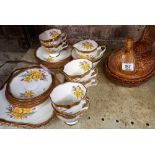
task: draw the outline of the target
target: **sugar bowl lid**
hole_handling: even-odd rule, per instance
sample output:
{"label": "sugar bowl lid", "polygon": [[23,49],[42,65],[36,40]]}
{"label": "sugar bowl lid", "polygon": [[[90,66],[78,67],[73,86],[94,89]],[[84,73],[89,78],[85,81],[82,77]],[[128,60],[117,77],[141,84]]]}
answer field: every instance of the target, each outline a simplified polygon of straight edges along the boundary
{"label": "sugar bowl lid", "polygon": [[43,94],[44,93],[49,89],[53,81],[52,75],[47,71],[44,69],[40,67],[31,67],[20,71],[13,76],[8,84],[7,88],[8,88],[12,96],[18,99],[24,100],[25,99],[32,99]]}
{"label": "sugar bowl lid", "polygon": [[93,51],[98,47],[98,45],[94,40],[86,39],[88,40],[84,40],[77,43],[73,45],[73,47],[80,51],[84,52],[88,52]]}

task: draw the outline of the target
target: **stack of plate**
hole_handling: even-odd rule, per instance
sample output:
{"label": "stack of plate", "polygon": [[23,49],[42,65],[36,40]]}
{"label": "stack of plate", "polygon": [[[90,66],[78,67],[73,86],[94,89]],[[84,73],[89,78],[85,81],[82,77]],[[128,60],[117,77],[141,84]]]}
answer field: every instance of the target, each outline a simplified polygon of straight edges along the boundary
{"label": "stack of plate", "polygon": [[67,81],[73,82],[77,82],[81,83],[86,87],[88,88],[89,87],[97,85],[97,78],[98,72],[97,74],[97,69],[93,67],[93,63],[90,61],[86,59],[75,59],[77,60],[73,60],[68,63],[64,66],[63,74],[64,74]]}
{"label": "stack of plate", "polygon": [[101,46],[97,46],[99,45],[93,40],[84,40],[82,41],[81,41],[73,45],[74,49],[72,51],[72,56],[74,59],[78,59],[82,58],[83,59],[87,59],[91,61],[92,62],[93,62],[94,67],[100,62],[106,49],[106,46],[105,45]]}
{"label": "stack of plate", "polygon": [[66,34],[61,32],[61,30],[57,29],[51,29],[46,31],[45,31],[39,35],[39,39],[41,44],[41,48],[40,46],[35,53],[35,56],[39,63],[44,65],[45,66],[49,68],[57,69],[62,67],[68,62],[72,59],[71,54],[71,47],[68,47],[67,38]]}
{"label": "stack of plate", "polygon": [[0,92],[0,96],[2,104],[0,106],[0,120],[9,123],[20,125],[39,126],[43,124],[49,120],[53,115],[53,110],[49,96],[54,87],[55,87],[56,81],[55,77],[52,75],[46,70],[40,67],[30,67],[28,68],[20,69],[12,74],[7,83],[4,87]]}

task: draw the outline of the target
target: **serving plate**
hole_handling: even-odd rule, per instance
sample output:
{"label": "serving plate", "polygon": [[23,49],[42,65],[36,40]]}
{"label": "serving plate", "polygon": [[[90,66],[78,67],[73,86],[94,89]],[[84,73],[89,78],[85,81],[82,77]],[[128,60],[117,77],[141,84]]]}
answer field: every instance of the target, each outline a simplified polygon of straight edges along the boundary
{"label": "serving plate", "polygon": [[0,91],[0,97],[1,101],[0,106],[0,124],[11,125],[27,127],[38,127],[47,123],[52,119],[53,115],[53,109],[51,105],[51,101],[49,98],[45,101],[43,102],[39,105],[32,108],[22,108],[11,106],[13,105],[9,103],[5,95],[6,85]]}

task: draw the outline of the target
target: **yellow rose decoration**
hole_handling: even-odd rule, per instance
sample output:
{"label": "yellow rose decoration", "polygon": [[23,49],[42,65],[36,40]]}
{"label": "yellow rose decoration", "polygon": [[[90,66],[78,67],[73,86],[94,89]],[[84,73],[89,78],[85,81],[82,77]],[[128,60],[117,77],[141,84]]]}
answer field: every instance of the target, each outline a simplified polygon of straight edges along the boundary
{"label": "yellow rose decoration", "polygon": [[9,112],[10,116],[16,119],[21,119],[25,118],[33,113],[33,109],[31,108],[25,108],[11,107],[10,109],[9,107]]}
{"label": "yellow rose decoration", "polygon": [[53,39],[59,36],[59,33],[55,31],[54,31],[50,33],[50,35],[52,38]]}
{"label": "yellow rose decoration", "polygon": [[92,49],[93,45],[93,44],[87,41],[88,42],[83,43],[83,47],[88,50],[91,49]]}
{"label": "yellow rose decoration", "polygon": [[28,98],[33,96],[33,92],[31,91],[26,91],[24,94],[25,97]]}
{"label": "yellow rose decoration", "polygon": [[80,86],[76,86],[78,87],[73,87],[73,93],[77,98],[81,98],[83,95],[83,91]]}
{"label": "yellow rose decoration", "polygon": [[84,69],[84,72],[87,72],[90,68],[89,64],[85,61],[83,62],[81,62],[81,67],[83,71]]}
{"label": "yellow rose decoration", "polygon": [[33,70],[29,71],[25,76],[24,74],[24,78],[21,80],[27,82],[31,82],[33,80],[37,81],[38,80],[44,79],[45,77],[44,73],[39,70]]}

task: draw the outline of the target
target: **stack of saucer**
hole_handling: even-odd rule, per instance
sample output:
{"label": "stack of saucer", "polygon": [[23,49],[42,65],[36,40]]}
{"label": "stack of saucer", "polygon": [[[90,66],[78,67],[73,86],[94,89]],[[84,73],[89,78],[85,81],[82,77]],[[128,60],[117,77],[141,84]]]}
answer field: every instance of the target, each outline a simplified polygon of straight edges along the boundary
{"label": "stack of saucer", "polygon": [[77,123],[79,119],[85,110],[87,110],[89,106],[89,102],[87,96],[86,98],[87,90],[82,84],[73,82],[66,82],[66,83],[58,85],[58,86],[54,88],[50,96],[51,96],[52,104],[54,110],[58,118],[64,122],[69,125],[73,125]]}
{"label": "stack of saucer", "polygon": [[87,59],[91,61],[92,63],[93,61],[93,66],[95,67],[101,60],[106,49],[106,46],[105,45],[101,46],[97,46],[99,45],[93,40],[87,39],[89,40],[84,40],[77,43],[73,45],[74,49],[72,51],[72,56],[74,59],[78,59],[82,58],[83,59]]}
{"label": "stack of saucer", "polygon": [[93,67],[93,63],[90,61],[86,59],[75,59],[77,60],[73,60],[68,63],[64,66],[63,74],[64,74],[67,81],[73,82],[77,82],[81,83],[86,87],[88,88],[89,87],[97,85],[97,69]]}
{"label": "stack of saucer", "polygon": [[41,48],[40,46],[35,53],[35,56],[39,63],[44,65],[45,66],[49,68],[52,68],[57,69],[62,67],[68,62],[72,59],[71,54],[71,47],[68,47],[67,39],[67,35],[66,34],[61,32],[61,30],[57,29],[51,29],[44,32],[39,35],[39,39],[41,44]]}
{"label": "stack of saucer", "polygon": [[40,67],[36,66],[37,67],[29,67],[16,70],[9,79],[7,83],[1,91],[0,89],[0,96],[2,104],[0,106],[0,118],[1,122],[5,122],[11,124],[20,125],[24,125],[33,126],[31,127],[39,126],[43,124],[49,120],[53,115],[53,109],[51,105],[51,102],[49,97],[51,92],[55,86],[56,85],[56,81],[55,76],[51,75],[48,71]]}

